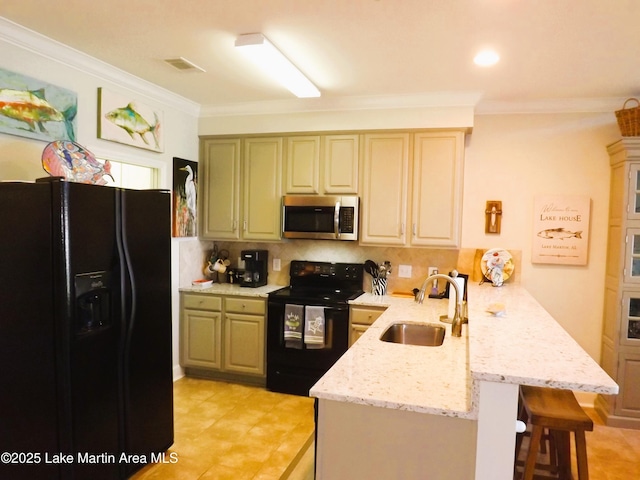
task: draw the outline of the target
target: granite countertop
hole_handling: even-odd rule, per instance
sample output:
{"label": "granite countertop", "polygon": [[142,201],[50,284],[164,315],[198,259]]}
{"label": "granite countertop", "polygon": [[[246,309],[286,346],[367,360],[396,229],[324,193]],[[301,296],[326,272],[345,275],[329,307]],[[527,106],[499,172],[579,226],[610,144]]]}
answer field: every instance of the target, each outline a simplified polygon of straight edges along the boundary
{"label": "granite countertop", "polygon": [[[353,301],[352,305],[389,307],[363,335],[311,389],[311,396],[324,399],[471,419],[477,419],[477,386],[479,381],[547,386],[581,391],[614,394],[618,392],[618,386],[554,319],[521,286],[508,284],[496,289],[489,284],[479,285],[469,284],[469,325],[463,325],[461,338],[451,337],[451,325],[439,322],[439,316],[447,313],[448,300],[426,299],[421,306],[411,299],[365,294]],[[390,324],[404,321],[438,323],[447,327],[444,344],[438,347],[404,345],[381,342],[379,337]],[[506,312],[503,316],[494,316],[486,311],[491,304],[503,304]]]}
{"label": "granite countertop", "polygon": [[267,297],[269,293],[285,287],[281,285],[273,285],[269,284],[264,286],[252,288],[253,287],[242,287],[238,284],[224,283],[214,283],[209,287],[188,286],[179,288],[179,291],[202,294],[217,295],[232,295],[252,297]]}

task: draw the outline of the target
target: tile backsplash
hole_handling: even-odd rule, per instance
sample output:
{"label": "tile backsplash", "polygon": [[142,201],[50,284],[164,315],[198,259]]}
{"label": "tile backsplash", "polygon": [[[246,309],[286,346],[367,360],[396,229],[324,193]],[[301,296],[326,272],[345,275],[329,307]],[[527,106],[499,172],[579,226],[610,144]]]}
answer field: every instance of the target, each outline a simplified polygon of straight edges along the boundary
{"label": "tile backsplash", "polygon": [[[447,273],[455,268],[461,273],[468,274],[471,281],[480,281],[482,277],[478,260],[486,249],[438,249],[359,246],[356,242],[343,242],[316,240],[285,240],[276,243],[236,242],[215,242],[219,250],[227,249],[232,263],[231,268],[236,267],[240,251],[250,249],[267,249],[269,253],[268,283],[286,286],[289,282],[289,268],[291,260],[301,260],[362,263],[369,258],[378,264],[389,260],[392,265],[392,272],[388,282],[387,292],[409,292],[414,288],[419,288],[427,276],[429,267],[437,267],[440,273]],[[203,270],[214,248],[214,242],[194,239],[180,241],[180,286],[190,285],[192,280],[204,277]],[[515,271],[508,283],[518,282],[518,274],[521,258],[521,251],[509,249],[515,265]],[[399,265],[407,265],[411,267],[411,278],[398,277]],[[371,277],[365,273],[363,289],[371,292]],[[281,270],[273,271],[273,259],[280,259]]]}

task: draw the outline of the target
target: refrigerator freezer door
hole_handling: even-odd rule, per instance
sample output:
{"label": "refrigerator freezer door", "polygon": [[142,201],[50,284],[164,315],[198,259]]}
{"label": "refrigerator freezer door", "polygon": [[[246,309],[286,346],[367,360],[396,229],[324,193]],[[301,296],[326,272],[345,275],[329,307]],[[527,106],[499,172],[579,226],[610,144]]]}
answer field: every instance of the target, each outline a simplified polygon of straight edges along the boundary
{"label": "refrigerator freezer door", "polygon": [[[0,376],[0,452],[37,452],[41,454],[59,452],[56,389],[52,280],[51,197],[49,186],[24,183],[0,183],[0,363],[3,367]],[[60,474],[60,466],[32,458],[30,464],[15,456],[15,462],[0,464],[0,478],[56,479]]]}

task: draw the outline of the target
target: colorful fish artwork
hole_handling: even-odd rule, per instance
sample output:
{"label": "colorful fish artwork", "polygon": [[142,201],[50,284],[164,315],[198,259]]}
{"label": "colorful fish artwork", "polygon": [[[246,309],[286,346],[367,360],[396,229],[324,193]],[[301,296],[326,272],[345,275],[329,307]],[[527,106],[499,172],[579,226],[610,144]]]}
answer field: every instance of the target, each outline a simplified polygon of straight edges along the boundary
{"label": "colorful fish artwork", "polygon": [[75,93],[7,70],[0,69],[0,132],[23,136],[48,141],[61,139],[75,141],[75,122],[77,111],[77,99]]}
{"label": "colorful fish artwork", "polygon": [[159,152],[163,152],[163,112],[148,105],[137,99],[115,93],[101,87],[98,91],[99,110],[98,133],[98,138]]}
{"label": "colorful fish artwork", "polygon": [[156,148],[159,148],[159,139],[158,134],[160,127],[160,122],[156,113],[154,111],[154,123],[150,124],[141,114],[136,111],[134,103],[130,103],[124,107],[115,109],[105,114],[105,118],[128,133],[134,141],[134,134],[138,134],[145,144],[149,144],[145,134],[151,133],[155,142]]}
{"label": "colorful fish artwork", "polygon": [[104,177],[109,176],[113,180],[111,173],[111,166],[108,160],[103,163],[99,162],[92,153],[77,143],[69,141],[55,141],[48,144],[43,151],[42,156],[42,163],[44,170],[52,176],[57,176],[62,177],[69,181],[99,185],[105,185],[107,182]]}
{"label": "colorful fish artwork", "polygon": [[582,231],[573,232],[562,228],[556,228],[552,229],[548,229],[538,232],[537,236],[546,239],[565,240],[563,239],[574,238],[581,239]]}

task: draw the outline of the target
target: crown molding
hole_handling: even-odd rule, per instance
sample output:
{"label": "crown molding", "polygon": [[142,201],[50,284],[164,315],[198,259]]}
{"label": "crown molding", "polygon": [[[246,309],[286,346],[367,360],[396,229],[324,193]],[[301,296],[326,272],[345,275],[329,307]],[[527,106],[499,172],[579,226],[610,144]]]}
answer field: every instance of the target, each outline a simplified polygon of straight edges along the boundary
{"label": "crown molding", "polygon": [[482,100],[481,92],[434,92],[425,94],[347,97],[329,98],[325,97],[309,99],[295,99],[259,102],[224,105],[206,105],[201,108],[200,118],[298,113],[396,109],[416,109],[435,108],[442,109],[464,107],[472,107],[475,115],[538,114],[607,113],[612,113],[622,108],[626,98],[612,97],[590,98],[567,98],[513,101],[500,101]]}
{"label": "crown molding", "polygon": [[432,92],[419,94],[366,96],[348,97],[325,97],[302,99],[294,99],[221,105],[208,105],[201,108],[201,118],[230,116],[257,115],[274,115],[292,113],[336,112],[367,110],[436,108],[440,109],[464,107],[474,107],[482,95],[477,92]]}
{"label": "crown molding", "polygon": [[601,97],[599,98],[573,98],[545,99],[525,101],[480,101],[475,109],[475,115],[481,115],[518,114],[561,114],[584,113],[613,113],[621,108],[627,98],[607,97]]}
{"label": "crown molding", "polygon": [[141,93],[151,99],[187,114],[198,117],[200,113],[200,105],[161,87],[133,75],[34,31],[26,28],[0,16],[0,40],[54,61],[100,79]]}

